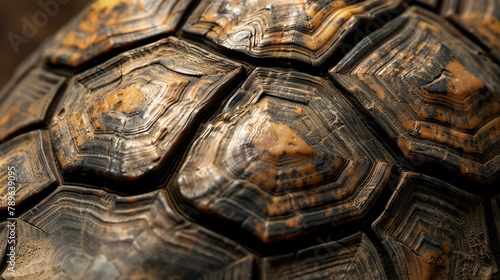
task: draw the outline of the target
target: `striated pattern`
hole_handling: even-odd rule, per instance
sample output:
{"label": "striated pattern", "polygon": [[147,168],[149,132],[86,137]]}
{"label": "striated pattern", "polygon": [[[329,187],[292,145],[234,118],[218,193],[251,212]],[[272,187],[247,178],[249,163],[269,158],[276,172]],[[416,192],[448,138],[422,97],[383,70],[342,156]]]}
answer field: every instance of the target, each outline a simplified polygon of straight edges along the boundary
{"label": "striated pattern", "polygon": [[474,36],[478,37],[482,42],[484,44],[493,49],[492,51],[496,53],[497,59],[500,59],[500,1],[496,0],[444,0],[442,11],[443,16],[452,22],[462,27],[462,29]]}
{"label": "striated pattern", "polygon": [[493,219],[494,225],[493,227],[495,231],[496,229],[496,235],[497,237],[496,242],[500,242],[500,195],[497,195],[497,196],[491,199],[492,209]]}
{"label": "striated pattern", "polygon": [[0,93],[0,143],[13,136],[21,131],[43,123],[48,110],[58,91],[65,81],[64,77],[59,76],[38,68],[34,68],[25,72],[22,76],[18,77],[16,83],[12,83]]}
{"label": "striated pattern", "polygon": [[[163,192],[158,191],[136,196],[122,197],[99,190],[69,186],[63,186],[35,208],[21,216],[17,222],[17,243],[16,272],[4,271],[2,275],[3,279],[184,279],[198,279],[212,271],[222,270],[228,266],[233,266],[240,260],[246,260],[252,256],[237,244],[202,227],[189,223],[173,212]],[[0,233],[6,236],[5,222]]]}
{"label": "striated pattern", "polygon": [[500,167],[500,68],[489,60],[473,54],[481,51],[468,41],[446,22],[419,8],[412,8],[401,17],[380,30],[375,32],[364,40],[330,72],[332,79],[346,89],[349,96],[357,100],[391,138],[395,139],[399,147],[406,157],[419,160],[432,161],[483,182],[492,182],[499,176]]}
{"label": "striated pattern", "polygon": [[374,246],[365,234],[359,232],[341,240],[328,242],[301,250],[293,254],[269,257],[263,259],[261,279],[265,280],[288,279],[355,279],[363,280],[382,279],[387,279],[381,260]]}
{"label": "striated pattern", "polygon": [[[53,161],[48,142],[48,135],[44,132],[37,130],[14,138],[0,145],[0,213],[11,219],[16,215],[20,214],[20,209],[29,206],[25,204],[26,200],[31,198],[52,187],[58,182],[53,170]],[[14,198],[14,205],[8,205],[9,200],[9,196]],[[14,208],[13,212],[8,212],[8,206]]]}
{"label": "striated pattern", "polygon": [[198,125],[199,120],[208,109],[218,105],[218,101],[225,96],[224,92],[244,71],[238,64],[231,62],[176,39],[170,38],[123,54],[74,78],[52,121],[51,132],[54,149],[66,180],[79,183],[97,173],[107,179],[132,182],[159,168],[176,152],[176,148],[185,140],[189,131]]}
{"label": "striated pattern", "polygon": [[384,247],[390,255],[399,279],[488,279],[497,269],[487,231],[483,201],[480,197],[467,193],[438,179],[414,173],[404,173],[396,190],[382,215],[374,222],[373,227],[378,237],[382,239]]}
{"label": "striated pattern", "polygon": [[400,0],[337,1],[331,1],[315,0],[311,1],[301,0],[260,0],[252,1],[202,0],[183,28],[185,32],[208,39],[223,48],[240,52],[256,58],[271,58],[290,59],[317,66],[322,64],[330,56],[343,47],[347,37],[357,32],[364,36],[365,30],[356,30],[361,24],[372,23],[371,28],[378,28],[388,19],[392,18],[400,7]]}
{"label": "striated pattern", "polygon": [[77,67],[115,49],[120,49],[137,43],[137,41],[174,32],[186,9],[190,6],[191,0],[176,1],[172,0],[97,0],[56,35],[51,46],[46,50],[45,55],[51,64],[59,64],[73,67]]}
{"label": "striated pattern", "polygon": [[201,210],[236,223],[257,236],[265,242],[292,237],[321,225],[336,224],[362,217],[374,202],[388,180],[393,168],[392,159],[383,147],[361,122],[335,89],[319,78],[297,72],[285,72],[264,68],[257,68],[240,89],[228,102],[219,115],[214,118],[193,145],[180,172],[178,187],[184,199]]}

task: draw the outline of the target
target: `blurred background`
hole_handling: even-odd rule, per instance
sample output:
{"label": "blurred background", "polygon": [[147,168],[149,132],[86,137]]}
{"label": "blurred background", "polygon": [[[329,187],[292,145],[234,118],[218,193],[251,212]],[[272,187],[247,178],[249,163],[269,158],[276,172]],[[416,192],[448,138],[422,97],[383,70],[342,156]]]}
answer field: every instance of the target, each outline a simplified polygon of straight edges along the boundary
{"label": "blurred background", "polygon": [[[85,0],[15,0],[11,1],[0,1],[0,90],[7,83],[17,67],[21,62],[25,58],[31,53],[49,36],[53,34],[58,30],[88,4],[91,1]],[[33,38],[27,38],[23,32],[23,27],[30,24],[33,24],[35,32],[29,35]],[[42,6],[40,3],[46,3]],[[24,30],[25,33],[29,27]],[[67,4],[59,4],[65,2]]]}

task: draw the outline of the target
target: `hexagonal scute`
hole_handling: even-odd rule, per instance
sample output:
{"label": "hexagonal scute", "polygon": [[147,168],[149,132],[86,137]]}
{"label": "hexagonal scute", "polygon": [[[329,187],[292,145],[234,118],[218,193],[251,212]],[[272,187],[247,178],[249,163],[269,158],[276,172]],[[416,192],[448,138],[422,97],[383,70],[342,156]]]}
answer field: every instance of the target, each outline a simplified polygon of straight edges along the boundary
{"label": "hexagonal scute", "polygon": [[[167,160],[173,156],[192,130],[197,127],[202,117],[208,109],[218,106],[218,101],[225,96],[225,91],[243,74],[244,69],[238,64],[214,55],[175,38],[168,38],[120,55],[103,64],[76,76],[72,80],[64,97],[52,121],[51,134],[55,153],[62,169],[65,180],[81,184],[91,179],[98,187],[113,181],[131,184],[165,166]],[[141,192],[136,184],[132,192]],[[99,177],[107,179],[100,182]],[[166,174],[153,174],[161,176]]]}
{"label": "hexagonal scute", "polygon": [[[205,228],[186,221],[172,210],[163,191],[156,191],[140,195],[125,197],[90,188],[69,186],[61,186],[35,208],[18,218],[16,233],[16,271],[5,270],[2,275],[3,279],[22,278],[33,279],[169,279],[173,276],[177,279],[197,279],[212,274],[231,275],[231,271],[238,271],[243,277],[238,279],[252,279],[253,256],[238,244]],[[7,236],[6,222],[0,224],[1,236]]]}
{"label": "hexagonal scute", "polygon": [[364,233],[359,232],[337,241],[328,241],[318,245],[289,254],[264,258],[262,268],[262,280],[293,279],[328,279],[381,280],[387,278],[382,262],[375,247]]}
{"label": "hexagonal scute", "polygon": [[[14,138],[0,145],[0,153],[2,156],[0,159],[0,213],[5,214],[10,218],[15,218],[22,210],[29,206],[24,204],[29,200],[34,198],[56,186],[58,182],[57,178],[54,172],[54,160],[50,148],[47,133],[37,130]],[[14,197],[14,205],[8,205],[9,197]],[[14,209],[13,211],[8,211],[8,206]]]}
{"label": "hexagonal scute", "polygon": [[468,193],[435,178],[415,173],[405,172],[395,192],[392,196],[382,215],[373,223],[373,227],[378,237],[382,239],[383,246],[391,257],[391,261],[395,267],[398,279],[489,279],[491,275],[497,271],[497,266],[490,242],[485,216],[483,198]]}
{"label": "hexagonal scute", "polygon": [[227,103],[218,116],[214,117],[192,146],[181,169],[177,185],[184,200],[203,211],[239,225],[265,242],[290,238],[323,225],[338,224],[363,217],[373,204],[388,181],[393,167],[393,159],[384,148],[362,123],[336,90],[323,79],[298,72],[288,72],[265,68],[257,68],[239,90]]}
{"label": "hexagonal scute", "polygon": [[45,53],[47,60],[52,64],[59,64],[72,67],[79,67],[101,55],[106,54],[112,50],[119,49],[135,44],[139,41],[161,35],[165,35],[174,32],[185,11],[191,4],[191,0],[176,1],[171,0],[97,0],[92,4],[55,36],[52,44]]}
{"label": "hexagonal scute", "polygon": [[298,0],[289,1],[277,0],[262,0],[252,1],[202,0],[183,28],[187,33],[210,40],[217,45],[228,50],[234,50],[256,58],[275,58],[296,60],[314,66],[319,66],[344,45],[347,37],[353,34],[360,25],[370,22],[375,22],[371,28],[380,27],[384,21],[393,17],[400,7],[400,0],[337,1],[330,1],[316,0],[312,1]]}
{"label": "hexagonal scute", "polygon": [[481,43],[487,46],[496,57],[496,58],[500,60],[500,1],[480,0],[444,0],[442,6],[442,15],[453,23],[461,27],[466,32],[480,39]]}
{"label": "hexagonal scute", "polygon": [[60,76],[39,68],[33,68],[28,70],[18,78],[16,82],[11,84],[0,93],[0,143],[13,136],[23,131],[44,123],[47,112],[53,102],[56,95],[66,79]]}
{"label": "hexagonal scute", "polygon": [[330,71],[331,78],[345,90],[350,98],[354,99],[396,143],[407,158],[432,162],[455,172],[465,174],[470,178],[485,183],[490,183],[498,179],[500,172],[500,67],[484,56],[475,54],[483,52],[445,21],[420,8],[412,8],[380,30],[373,33],[360,43],[349,55]]}

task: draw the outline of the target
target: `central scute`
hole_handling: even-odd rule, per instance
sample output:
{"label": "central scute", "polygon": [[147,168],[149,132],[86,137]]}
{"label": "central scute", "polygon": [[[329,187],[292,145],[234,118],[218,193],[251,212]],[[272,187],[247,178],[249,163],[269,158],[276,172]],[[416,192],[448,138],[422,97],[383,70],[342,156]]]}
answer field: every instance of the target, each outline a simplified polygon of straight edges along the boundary
{"label": "central scute", "polygon": [[265,242],[288,239],[328,224],[338,224],[361,218],[375,202],[391,176],[394,166],[394,160],[380,143],[368,130],[341,96],[338,91],[321,78],[294,71],[280,71],[267,68],[256,68],[244,84],[229,100],[218,116],[213,117],[206,128],[196,140],[188,154],[177,181],[177,187],[185,201],[204,212],[232,222],[250,232]]}

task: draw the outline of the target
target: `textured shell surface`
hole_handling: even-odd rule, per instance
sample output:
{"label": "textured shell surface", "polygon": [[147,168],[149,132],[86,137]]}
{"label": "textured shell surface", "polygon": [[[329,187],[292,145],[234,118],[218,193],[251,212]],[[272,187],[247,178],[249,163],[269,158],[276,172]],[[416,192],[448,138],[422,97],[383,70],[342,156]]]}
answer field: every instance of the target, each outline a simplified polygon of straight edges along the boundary
{"label": "textured shell surface", "polygon": [[[2,279],[463,279],[500,279],[500,45],[500,0],[94,0],[20,65],[11,81],[0,93],[0,247]],[[46,0],[57,6],[65,1]]]}

